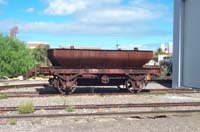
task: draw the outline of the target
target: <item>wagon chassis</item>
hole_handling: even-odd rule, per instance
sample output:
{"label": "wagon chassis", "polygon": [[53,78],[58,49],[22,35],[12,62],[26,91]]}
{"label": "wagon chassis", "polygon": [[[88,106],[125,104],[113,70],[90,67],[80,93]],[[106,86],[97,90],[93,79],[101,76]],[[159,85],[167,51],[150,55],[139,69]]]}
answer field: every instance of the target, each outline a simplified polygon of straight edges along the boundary
{"label": "wagon chassis", "polygon": [[35,76],[40,75],[45,75],[50,76],[49,80],[49,84],[55,88],[58,89],[59,92],[63,94],[69,94],[74,92],[77,86],[117,86],[122,90],[127,88],[130,92],[135,93],[139,92],[146,86],[148,78],[151,76],[158,76],[161,69],[157,68],[144,68],[138,69],[140,68],[126,69],[92,69],[88,68],[82,69],[71,69],[64,67],[55,67],[51,66],[53,67],[39,67],[35,68],[32,72]]}

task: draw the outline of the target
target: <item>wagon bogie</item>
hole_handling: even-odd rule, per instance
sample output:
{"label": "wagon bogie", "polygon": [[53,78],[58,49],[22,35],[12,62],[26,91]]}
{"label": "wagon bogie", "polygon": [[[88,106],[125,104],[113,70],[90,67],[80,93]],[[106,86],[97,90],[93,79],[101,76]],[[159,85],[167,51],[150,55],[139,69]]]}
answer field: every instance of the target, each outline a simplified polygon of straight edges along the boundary
{"label": "wagon bogie", "polygon": [[[150,73],[149,69],[128,69],[124,70],[120,69],[90,69],[88,72],[88,69],[64,69],[56,67],[50,67],[52,68],[47,70],[49,70],[49,74],[52,75],[53,73],[53,78],[50,78],[49,81],[52,86],[56,88],[62,93],[73,93],[75,90],[77,86],[123,86],[123,89],[128,89],[131,93],[136,93],[142,90],[146,85],[147,75],[152,73]],[[113,71],[115,72],[110,72]]]}

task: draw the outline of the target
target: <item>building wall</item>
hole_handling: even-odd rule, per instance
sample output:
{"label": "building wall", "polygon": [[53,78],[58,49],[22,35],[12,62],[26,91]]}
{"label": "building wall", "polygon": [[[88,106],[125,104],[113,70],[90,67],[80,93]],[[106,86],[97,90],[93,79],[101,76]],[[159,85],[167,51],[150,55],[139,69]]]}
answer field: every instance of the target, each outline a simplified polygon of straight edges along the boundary
{"label": "building wall", "polygon": [[164,53],[165,50],[165,45],[166,44],[162,43],[161,42],[160,47]]}
{"label": "building wall", "polygon": [[47,46],[50,47],[48,43],[42,42],[35,41],[31,42],[28,42],[28,48],[33,49],[37,47],[43,46]]}
{"label": "building wall", "polygon": [[198,43],[200,40],[199,33],[200,35],[200,25],[199,27],[200,21],[200,7],[199,9],[200,4],[200,0],[174,0],[175,4],[174,23],[174,49],[173,70],[173,87],[187,87],[200,88],[200,77],[199,79],[200,72],[199,68],[200,66],[200,62],[199,60],[200,56],[199,49],[200,51],[200,46]]}

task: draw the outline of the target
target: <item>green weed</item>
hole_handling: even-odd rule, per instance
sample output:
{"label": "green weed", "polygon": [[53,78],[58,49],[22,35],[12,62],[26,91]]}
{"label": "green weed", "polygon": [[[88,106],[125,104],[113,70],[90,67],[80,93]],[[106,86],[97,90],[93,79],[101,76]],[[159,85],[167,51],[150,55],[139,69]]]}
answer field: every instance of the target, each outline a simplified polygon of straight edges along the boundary
{"label": "green weed", "polygon": [[75,112],[75,106],[73,105],[69,105],[66,109],[67,112]]}
{"label": "green weed", "polygon": [[0,93],[0,99],[7,99],[8,97],[6,93]]}
{"label": "green weed", "polygon": [[8,123],[11,125],[16,125],[17,124],[17,120],[14,118],[12,118],[8,120]]}
{"label": "green weed", "polygon": [[19,105],[17,109],[20,114],[29,114],[34,112],[35,111],[35,107],[32,102],[26,102],[28,103],[23,103]]}

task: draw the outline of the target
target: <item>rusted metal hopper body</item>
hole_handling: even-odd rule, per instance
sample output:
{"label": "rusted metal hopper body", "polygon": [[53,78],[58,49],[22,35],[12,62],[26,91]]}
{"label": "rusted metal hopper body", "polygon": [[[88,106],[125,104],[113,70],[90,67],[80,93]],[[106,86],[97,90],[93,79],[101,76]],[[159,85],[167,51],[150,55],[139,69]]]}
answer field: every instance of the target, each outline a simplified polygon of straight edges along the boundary
{"label": "rusted metal hopper body", "polygon": [[81,49],[49,49],[48,52],[48,57],[51,62],[53,66],[58,66],[67,68],[72,69],[95,69],[93,68],[100,69],[125,69],[138,68],[142,68],[144,64],[148,62],[149,60],[153,58],[153,52],[151,51],[132,50],[111,50]]}

